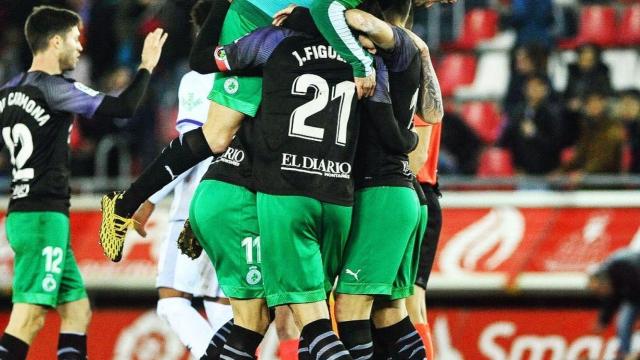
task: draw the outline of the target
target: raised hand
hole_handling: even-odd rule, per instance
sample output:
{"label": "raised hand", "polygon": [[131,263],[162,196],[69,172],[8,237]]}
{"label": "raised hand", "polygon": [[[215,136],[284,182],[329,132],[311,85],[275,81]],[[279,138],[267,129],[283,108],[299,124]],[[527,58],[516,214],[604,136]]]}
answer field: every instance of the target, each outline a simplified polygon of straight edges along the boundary
{"label": "raised hand", "polygon": [[157,28],[152,32],[147,35],[145,39],[141,56],[141,62],[140,69],[146,69],[150,72],[153,72],[153,70],[158,63],[162,50],[164,44],[167,38],[168,34],[161,28]]}

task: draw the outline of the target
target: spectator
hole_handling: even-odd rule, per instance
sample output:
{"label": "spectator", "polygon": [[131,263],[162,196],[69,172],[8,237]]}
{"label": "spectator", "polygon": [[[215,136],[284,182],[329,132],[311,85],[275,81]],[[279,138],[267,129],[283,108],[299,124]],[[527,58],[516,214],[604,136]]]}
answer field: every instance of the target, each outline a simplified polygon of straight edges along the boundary
{"label": "spectator", "polygon": [[611,87],[608,67],[602,61],[600,48],[592,44],[587,44],[582,46],[578,50],[578,59],[576,63],[569,66],[569,77],[564,96],[567,106],[570,111],[577,112],[582,106],[581,100],[590,90],[596,89],[608,95],[611,91]]}
{"label": "spectator", "polygon": [[525,88],[526,103],[518,107],[514,112],[514,117],[509,118],[498,144],[510,150],[513,156],[514,164],[517,171],[535,175],[547,174],[559,166],[560,158],[560,149],[559,142],[562,132],[562,126],[561,119],[555,108],[548,100],[550,92],[549,86],[544,76],[533,75],[526,81]]}
{"label": "spectator", "polygon": [[442,122],[446,122],[446,126],[442,129],[440,154],[439,159],[439,173],[447,174],[475,175],[478,164],[478,159],[482,145],[482,142],[476,133],[465,122],[458,113],[446,109]]}
{"label": "spectator", "polygon": [[516,45],[526,45],[534,43],[539,44],[548,49],[552,47],[554,43],[552,38],[551,31],[554,21],[552,2],[551,0],[513,0],[511,3],[511,15],[506,18],[507,25],[512,26],[517,32]]}
{"label": "spectator", "polygon": [[589,274],[588,288],[604,300],[597,322],[594,328],[594,333],[601,334],[611,321],[615,313],[619,310],[617,322],[617,335],[620,341],[616,360],[622,360],[629,354],[631,346],[631,340],[640,305],[640,253],[634,250],[622,249],[612,255],[593,271]]}
{"label": "spectator", "polygon": [[618,115],[626,129],[626,137],[631,153],[631,162],[629,172],[637,174],[640,173],[640,91],[636,90],[629,90],[621,92],[620,99],[618,106]]}
{"label": "spectator", "polygon": [[605,93],[599,90],[593,90],[584,98],[584,112],[581,118],[579,134],[574,158],[562,168],[566,171],[576,171],[580,173],[594,174],[601,173],[615,173],[620,172],[621,168],[622,149],[624,144],[624,126],[619,122],[611,119],[607,113],[607,97]]}
{"label": "spectator", "polygon": [[512,116],[512,112],[519,106],[525,102],[524,85],[528,77],[537,74],[543,74],[550,89],[552,89],[551,83],[547,75],[547,62],[548,54],[546,49],[538,45],[532,44],[517,47],[514,52],[512,70],[507,92],[503,105],[507,115]]}

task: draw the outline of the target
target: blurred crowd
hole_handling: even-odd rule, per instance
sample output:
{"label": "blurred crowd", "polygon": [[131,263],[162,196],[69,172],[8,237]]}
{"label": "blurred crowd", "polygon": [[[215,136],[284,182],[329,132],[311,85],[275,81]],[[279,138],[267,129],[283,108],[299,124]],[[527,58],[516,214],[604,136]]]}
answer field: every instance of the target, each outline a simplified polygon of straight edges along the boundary
{"label": "blurred crowd", "polygon": [[[554,88],[548,69],[549,55],[557,51],[558,40],[575,36],[579,5],[613,1],[539,0],[465,0],[458,3],[468,11],[475,8],[489,8],[498,12],[500,30],[515,30],[516,38],[511,53],[511,71],[506,94],[499,104],[502,124],[495,142],[489,145],[508,150],[515,174],[556,176],[565,175],[580,177],[585,174],[640,173],[640,93],[636,90],[614,91],[611,85],[610,70],[602,60],[601,48],[592,44],[582,44],[577,50],[577,60],[568,67],[568,83],[563,91]],[[117,94],[127,86],[134,71],[144,35],[159,25],[168,31],[169,39],[143,106],[133,119],[97,119],[78,123],[72,133],[72,170],[74,176],[114,175],[129,171],[135,175],[154,157],[165,142],[175,136],[174,123],[179,78],[188,68],[187,60],[192,37],[187,15],[193,0],[31,0],[9,1],[0,1],[0,81],[4,82],[13,75],[26,69],[31,59],[22,31],[24,20],[34,5],[49,4],[70,8],[81,14],[84,24],[82,37],[84,50],[80,65],[70,76],[109,94]],[[443,126],[440,170],[442,174],[477,175],[481,154],[488,145],[462,116],[459,103],[450,97]],[[440,39],[445,42],[456,37],[454,7],[441,6]],[[416,31],[429,39],[427,12],[415,13]],[[0,168],[6,172],[6,155],[0,162]]]}
{"label": "blurred crowd", "polygon": [[[189,11],[193,1],[125,0],[11,0],[0,1],[0,82],[4,82],[27,68],[31,61],[31,56],[23,35],[24,21],[34,6],[45,4],[69,8],[79,13],[83,21],[82,36],[83,54],[79,65],[69,76],[108,94],[117,94],[126,88],[136,70],[144,36],[157,27],[162,27],[170,34],[159,65],[156,69],[150,87],[143,104],[133,119],[95,119],[75,123],[71,136],[72,154],[72,171],[74,176],[90,176],[97,173],[115,175],[122,174],[120,162],[131,164],[130,172],[137,173],[156,156],[164,143],[174,137],[175,111],[177,104],[177,89],[180,77],[188,70],[187,60],[193,36],[189,22]],[[4,153],[1,167],[5,173],[8,167]]]}
{"label": "blurred crowd", "polygon": [[[515,33],[515,39],[510,50],[511,66],[506,94],[498,103],[501,124],[496,141],[487,143],[465,120],[459,105],[451,101],[443,126],[443,152],[441,160],[441,173],[469,175],[478,174],[487,146],[496,147],[508,151],[509,170],[498,175],[513,174],[547,176],[551,179],[564,175],[578,180],[589,174],[616,174],[625,173],[640,174],[640,84],[627,89],[613,90],[610,69],[603,61],[601,46],[586,42],[575,44],[576,60],[567,66],[568,80],[564,89],[554,88],[549,65],[550,56],[560,54],[564,39],[578,38],[580,7],[595,4],[624,7],[638,6],[637,1],[580,1],[522,0],[502,1],[466,1],[468,7],[490,8],[498,13],[500,30],[510,30]],[[629,48],[638,54],[639,44]],[[634,69],[628,69],[629,77],[633,76]]]}
{"label": "blurred crowd", "polygon": [[[578,60],[569,66],[569,77],[565,92],[556,92],[547,73],[547,50],[535,44],[517,46],[514,55],[514,66],[507,94],[503,104],[506,121],[497,144],[511,151],[516,169],[520,172],[536,175],[569,173],[586,174],[620,173],[623,167],[631,173],[640,173],[640,134],[638,126],[640,119],[640,93],[634,89],[616,92],[612,90],[608,67],[602,62],[600,49],[596,45],[587,44],[577,48]],[[630,155],[623,159],[625,153]]]}

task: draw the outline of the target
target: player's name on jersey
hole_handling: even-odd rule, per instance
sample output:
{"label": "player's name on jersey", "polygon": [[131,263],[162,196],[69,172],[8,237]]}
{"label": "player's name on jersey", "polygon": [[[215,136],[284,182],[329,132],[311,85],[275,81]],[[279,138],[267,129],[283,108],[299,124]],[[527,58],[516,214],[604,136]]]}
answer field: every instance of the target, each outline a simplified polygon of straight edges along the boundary
{"label": "player's name on jersey", "polygon": [[33,100],[27,95],[23,93],[18,91],[8,93],[8,95],[0,99],[0,113],[4,112],[6,106],[16,106],[20,107],[27,113],[31,116],[38,122],[39,126],[43,126],[50,118],[50,114],[45,113],[45,109],[40,106]]}
{"label": "player's name on jersey", "polygon": [[329,160],[305,156],[301,156],[294,154],[282,153],[282,157],[281,170],[288,171],[293,171],[335,178],[339,178],[350,179],[352,169],[351,164],[344,162],[337,162]]}
{"label": "player's name on jersey", "polygon": [[234,166],[238,166],[242,163],[245,158],[245,154],[243,150],[230,147],[229,146],[223,155],[215,159],[215,162],[223,162]]}
{"label": "player's name on jersey", "polygon": [[346,63],[346,62],[331,46],[321,45],[315,45],[303,48],[304,54],[302,55],[297,52],[299,51],[293,51],[292,54],[296,58],[299,63],[299,66],[303,66],[305,62],[312,60],[321,59],[331,59],[340,61]]}

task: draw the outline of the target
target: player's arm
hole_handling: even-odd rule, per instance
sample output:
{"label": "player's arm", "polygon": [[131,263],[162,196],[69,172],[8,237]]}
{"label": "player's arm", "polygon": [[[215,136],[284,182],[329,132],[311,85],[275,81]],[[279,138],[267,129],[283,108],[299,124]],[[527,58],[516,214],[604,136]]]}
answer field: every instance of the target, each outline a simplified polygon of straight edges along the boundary
{"label": "player's arm", "polygon": [[45,95],[49,104],[55,109],[81,115],[86,118],[91,118],[95,116],[126,118],[132,117],[144,95],[149,83],[150,76],[159,60],[163,46],[168,35],[161,29],[156,29],[145,38],[141,59],[141,65],[132,83],[117,97],[106,95],[90,88],[79,82],[71,82],[58,77],[54,78],[49,84]]}
{"label": "player's arm", "polygon": [[230,5],[227,0],[214,0],[211,9],[196,38],[192,47],[189,57],[189,62],[191,69],[202,74],[212,73],[220,71],[214,58],[215,51],[218,46],[220,35],[222,31],[223,24]]}
{"label": "player's arm", "polygon": [[100,105],[96,110],[96,115],[108,117],[113,117],[128,118],[132,116],[138,107],[143,98],[149,83],[150,76],[158,62],[161,54],[162,48],[168,35],[161,29],[157,29],[146,36],[141,56],[141,63],[137,73],[133,81],[118,97],[106,96]]}
{"label": "player's arm", "polygon": [[418,174],[420,170],[428,160],[428,150],[430,143],[431,137],[431,133],[433,129],[433,125],[420,126],[416,125],[415,130],[418,135],[419,140],[417,145],[415,149],[409,154],[409,165],[411,169],[414,174]]}
{"label": "player's arm", "polygon": [[442,94],[439,82],[430,56],[430,52],[426,43],[418,36],[408,30],[402,29],[409,36],[420,52],[422,62],[421,83],[418,111],[424,121],[428,123],[433,124],[441,122],[444,115],[444,108]]}
{"label": "player's arm", "polygon": [[363,96],[371,96],[375,90],[375,77],[372,58],[360,45],[355,38],[348,26],[345,17],[345,10],[354,8],[361,3],[361,0],[315,0],[310,8],[312,17],[319,30],[329,43],[340,55],[344,59],[352,66],[359,99]]}
{"label": "player's arm", "polygon": [[400,122],[396,119],[389,91],[388,73],[382,61],[378,61],[376,72],[376,90],[373,96],[365,101],[364,105],[366,108],[373,126],[378,134],[378,138],[384,147],[392,153],[401,154],[407,154],[413,150],[418,145],[418,135],[410,129],[413,123],[409,122],[406,126],[401,126]]}
{"label": "player's arm", "polygon": [[366,35],[373,41],[376,46],[384,50],[389,51],[393,50],[395,43],[394,33],[391,26],[387,23],[364,11],[356,9],[352,9],[345,12],[345,17],[349,27]]}

